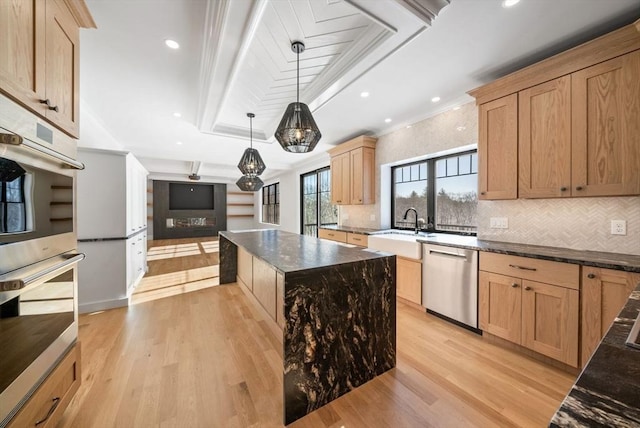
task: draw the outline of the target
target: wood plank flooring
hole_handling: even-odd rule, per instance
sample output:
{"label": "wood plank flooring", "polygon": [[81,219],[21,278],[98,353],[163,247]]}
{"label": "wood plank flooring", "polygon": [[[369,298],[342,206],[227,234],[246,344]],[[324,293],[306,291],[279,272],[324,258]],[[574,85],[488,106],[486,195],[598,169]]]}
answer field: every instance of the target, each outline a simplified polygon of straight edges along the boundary
{"label": "wood plank flooring", "polygon": [[[265,322],[236,284],[228,284],[80,317],[79,339],[82,343],[82,385],[63,417],[60,427],[282,427],[282,365],[277,342],[271,335]],[[397,367],[294,423],[291,427],[545,427],[574,381],[574,376],[490,343],[476,335],[399,302],[397,325]]]}

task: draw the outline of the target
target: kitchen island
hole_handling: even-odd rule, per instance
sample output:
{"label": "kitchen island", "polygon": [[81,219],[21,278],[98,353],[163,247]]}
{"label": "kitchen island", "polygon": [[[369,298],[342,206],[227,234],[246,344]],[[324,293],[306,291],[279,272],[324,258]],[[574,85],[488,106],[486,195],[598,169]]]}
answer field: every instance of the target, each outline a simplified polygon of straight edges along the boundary
{"label": "kitchen island", "polygon": [[396,360],[396,275],[395,256],[389,254],[321,240],[316,238],[274,230],[220,232],[220,284],[238,282],[246,293],[255,296],[254,303],[264,310],[274,332],[281,335],[284,379],[283,391],[284,425],[289,424],[394,367]]}

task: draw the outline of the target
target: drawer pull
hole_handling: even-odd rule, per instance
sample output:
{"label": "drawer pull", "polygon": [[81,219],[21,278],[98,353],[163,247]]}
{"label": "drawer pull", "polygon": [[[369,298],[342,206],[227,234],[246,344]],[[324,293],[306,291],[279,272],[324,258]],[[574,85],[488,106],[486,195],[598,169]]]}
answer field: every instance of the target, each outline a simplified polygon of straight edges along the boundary
{"label": "drawer pull", "polygon": [[512,288],[517,288],[518,286],[518,284],[516,283],[514,283],[512,284],[511,285]]}
{"label": "drawer pull", "polygon": [[533,271],[537,271],[537,268],[533,268],[521,266],[517,265],[509,264],[509,267],[522,270]]}
{"label": "drawer pull", "polygon": [[586,276],[590,279],[594,279],[596,276],[595,274],[591,273],[590,273]]}
{"label": "drawer pull", "polygon": [[35,427],[47,421],[49,418],[55,411],[60,401],[60,397],[54,397],[52,400],[52,404],[49,410],[44,418],[40,420],[35,423]]}
{"label": "drawer pull", "polygon": [[533,287],[527,286],[526,285],[525,290],[529,291],[533,289],[531,288]]}

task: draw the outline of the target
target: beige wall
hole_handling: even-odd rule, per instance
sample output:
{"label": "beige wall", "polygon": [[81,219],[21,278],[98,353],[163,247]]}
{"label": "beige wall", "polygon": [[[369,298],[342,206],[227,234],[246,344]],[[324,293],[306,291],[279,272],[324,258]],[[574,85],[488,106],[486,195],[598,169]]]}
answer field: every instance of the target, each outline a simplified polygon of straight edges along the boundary
{"label": "beige wall", "polygon": [[[480,201],[478,205],[478,237],[483,239],[578,249],[640,255],[640,197],[612,197],[608,198],[588,198],[494,201]],[[389,222],[384,219],[389,208],[380,203],[381,186],[380,177],[385,165],[396,162],[462,146],[477,142],[477,108],[473,102],[456,111],[449,111],[415,124],[411,128],[399,130],[379,137],[376,150],[376,204],[363,206],[341,206],[341,224],[349,226],[380,228],[389,228]],[[610,220],[627,220],[627,236],[610,235]],[[491,217],[507,217],[509,229],[493,229],[489,227]],[[389,194],[381,196],[386,200],[390,198]]]}

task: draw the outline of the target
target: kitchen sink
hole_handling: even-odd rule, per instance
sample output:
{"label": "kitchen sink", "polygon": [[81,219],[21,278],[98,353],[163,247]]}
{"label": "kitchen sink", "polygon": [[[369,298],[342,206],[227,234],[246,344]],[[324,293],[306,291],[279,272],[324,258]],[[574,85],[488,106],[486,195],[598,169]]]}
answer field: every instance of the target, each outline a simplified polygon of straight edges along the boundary
{"label": "kitchen sink", "polygon": [[368,239],[368,247],[370,248],[387,252],[400,256],[413,259],[422,259],[422,243],[416,242],[416,238],[424,237],[424,235],[409,234],[401,233],[386,233],[388,234],[370,235]]}

